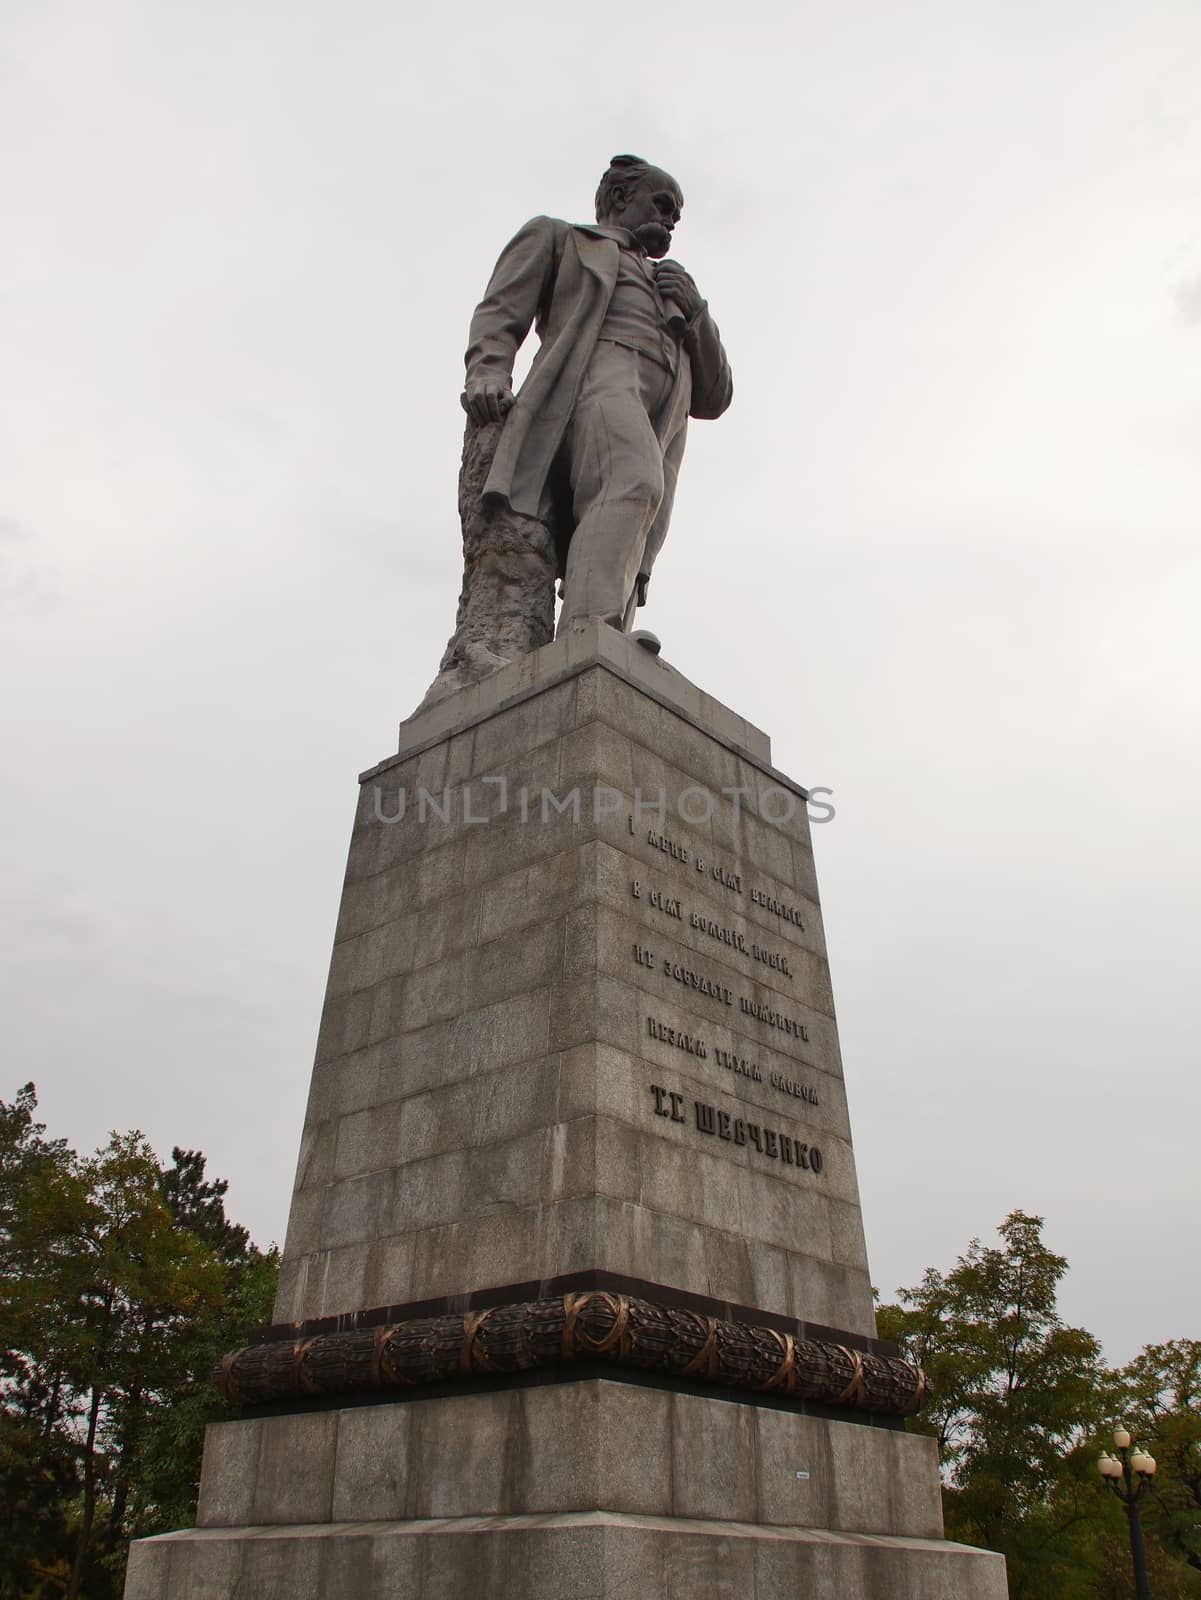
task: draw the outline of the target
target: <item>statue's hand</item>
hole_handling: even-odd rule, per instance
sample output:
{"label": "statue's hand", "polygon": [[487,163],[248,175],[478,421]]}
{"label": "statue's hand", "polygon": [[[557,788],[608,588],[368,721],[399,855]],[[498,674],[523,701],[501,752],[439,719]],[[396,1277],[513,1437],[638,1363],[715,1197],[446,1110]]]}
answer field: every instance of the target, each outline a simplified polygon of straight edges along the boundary
{"label": "statue's hand", "polygon": [[674,301],[687,320],[691,321],[701,309],[705,302],[690,274],[678,263],[668,258],[659,262],[656,268],[656,283],[660,296]]}
{"label": "statue's hand", "polygon": [[501,421],[514,404],[514,396],[508,381],[490,377],[468,382],[461,397],[463,408],[478,425]]}

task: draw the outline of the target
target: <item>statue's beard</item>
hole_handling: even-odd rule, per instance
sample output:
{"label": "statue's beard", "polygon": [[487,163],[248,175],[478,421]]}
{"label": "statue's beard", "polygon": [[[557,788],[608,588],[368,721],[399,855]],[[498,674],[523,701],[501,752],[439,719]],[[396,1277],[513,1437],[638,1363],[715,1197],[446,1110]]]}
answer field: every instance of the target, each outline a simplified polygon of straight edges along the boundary
{"label": "statue's beard", "polygon": [[655,259],[665,256],[671,245],[671,235],[668,229],[658,222],[652,221],[642,225],[633,231],[633,236],[648,257]]}

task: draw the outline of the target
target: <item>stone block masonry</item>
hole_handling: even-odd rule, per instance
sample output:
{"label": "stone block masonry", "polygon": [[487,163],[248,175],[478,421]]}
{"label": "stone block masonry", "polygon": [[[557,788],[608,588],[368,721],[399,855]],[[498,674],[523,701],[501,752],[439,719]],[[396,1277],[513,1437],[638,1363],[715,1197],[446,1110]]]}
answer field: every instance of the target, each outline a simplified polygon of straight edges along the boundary
{"label": "stone block masonry", "polygon": [[402,726],[400,752],[362,775],[292,1200],[274,1322],[223,1361],[218,1381],[245,1414],[208,1431],[197,1528],[136,1544],[125,1600],[473,1600],[681,1599],[1004,1600],[1003,1562],[942,1540],[936,1450],[900,1425],[924,1400],[924,1379],[876,1339],[851,1130],[804,789],[772,767],[768,737],[622,635],[598,625],[571,634],[429,707]]}
{"label": "stone block masonry", "polygon": [[[871,1298],[803,791],[770,769],[767,739],[626,640],[595,630],[590,653],[575,638],[557,643],[410,723],[401,754],[364,775],[287,1238],[276,1321],[291,1322],[597,1267],[644,1278],[646,1239],[659,1236],[655,1273],[669,1287],[734,1299],[860,1332],[872,1332]],[[652,1085],[709,1107],[739,1133],[726,1144],[701,1137],[690,1108],[688,1143],[657,1114]],[[818,1149],[822,1170],[762,1156],[740,1131],[763,1123],[773,1152]],[[703,1041],[704,1057],[663,1048],[677,1028]]]}

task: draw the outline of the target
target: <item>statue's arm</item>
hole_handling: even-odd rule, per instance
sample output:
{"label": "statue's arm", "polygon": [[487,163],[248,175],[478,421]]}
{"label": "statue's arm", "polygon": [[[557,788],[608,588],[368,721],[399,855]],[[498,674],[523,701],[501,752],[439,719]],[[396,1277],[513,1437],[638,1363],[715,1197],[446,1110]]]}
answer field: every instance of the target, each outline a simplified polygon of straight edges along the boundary
{"label": "statue's arm", "polygon": [[692,397],[689,414],[696,419],[714,419],[723,414],[732,401],[733,389],[732,375],[717,326],[710,315],[707,304],[703,302],[685,330],[684,343],[690,358],[692,377]]}
{"label": "statue's arm", "polygon": [[466,356],[465,408],[480,421],[495,420],[512,406],[512,372],[516,353],[527,336],[542,304],[549,303],[560,242],[558,235],[567,226],[546,217],[536,217],[526,224],[501,252],[483,299],[473,313]]}

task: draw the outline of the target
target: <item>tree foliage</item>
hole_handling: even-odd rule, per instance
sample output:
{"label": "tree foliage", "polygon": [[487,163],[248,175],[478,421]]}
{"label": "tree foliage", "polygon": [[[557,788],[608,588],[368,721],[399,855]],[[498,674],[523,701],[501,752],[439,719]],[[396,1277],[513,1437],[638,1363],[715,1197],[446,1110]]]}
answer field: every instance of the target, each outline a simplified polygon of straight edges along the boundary
{"label": "tree foliage", "polygon": [[[269,1321],[278,1265],[276,1251],[261,1252],[225,1213],[226,1183],[207,1179],[203,1154],[179,1147],[163,1165],[138,1133],[114,1135],[102,1150],[82,1158],[36,1120],[36,1094],[29,1084],[0,1109],[0,1595],[18,1600],[119,1600],[129,1539],[189,1524],[193,1518],[204,1426],[228,1414],[209,1379],[213,1364],[254,1326]],[[934,1402],[912,1425],[939,1441],[948,1536],[1005,1553],[1012,1600],[1125,1600],[1131,1592],[1126,1520],[1096,1473],[1096,1457],[1119,1418],[1158,1458],[1157,1490],[1142,1501],[1151,1578],[1156,1600],[1201,1600],[1201,1340],[1179,1339],[1147,1346],[1129,1365],[1109,1372],[1093,1335],[1063,1322],[1056,1299],[1068,1263],[1044,1242],[1042,1219],[1016,1210],[1001,1225],[995,1246],[973,1240],[949,1272],[929,1268],[919,1283],[879,1309],[879,1333],[900,1343],[933,1380]]]}
{"label": "tree foliage", "polygon": [[1106,1371],[1097,1340],[1085,1330],[1067,1325],[1058,1312],[1058,1290],[1068,1262],[1043,1240],[1043,1219],[1018,1211],[1005,1218],[994,1247],[973,1239],[950,1272],[929,1268],[917,1286],[898,1291],[898,1302],[878,1308],[879,1334],[897,1340],[931,1377],[934,1403],[912,1426],[937,1437],[944,1477],[944,1505],[948,1536],[1005,1553],[1012,1600],[1104,1600],[1129,1593],[1130,1566],[1124,1515],[1099,1478],[1095,1463],[1114,1417],[1124,1416],[1143,1440],[1171,1440],[1172,1461],[1161,1461],[1161,1495],[1147,1504],[1152,1556],[1161,1600],[1201,1594],[1183,1567],[1195,1527],[1201,1464],[1198,1447],[1197,1360],[1201,1347],[1182,1342],[1149,1348],[1121,1374]]}
{"label": "tree foliage", "polygon": [[28,1084],[10,1105],[0,1102],[0,1479],[5,1490],[0,1507],[0,1592],[23,1597],[107,1600],[120,1594],[127,1541],[189,1520],[195,1495],[203,1425],[224,1412],[208,1380],[213,1362],[254,1324],[268,1319],[277,1258],[253,1248],[245,1231],[224,1218],[224,1184],[205,1180],[203,1155],[178,1148],[165,1168],[139,1133],[117,1134],[95,1155],[81,1158],[37,1123],[35,1090]]}
{"label": "tree foliage", "polygon": [[1201,1340],[1180,1339],[1145,1347],[1137,1357],[1114,1375],[1112,1411],[1151,1449],[1158,1466],[1155,1497],[1145,1502],[1145,1523],[1170,1554],[1201,1575]]}

